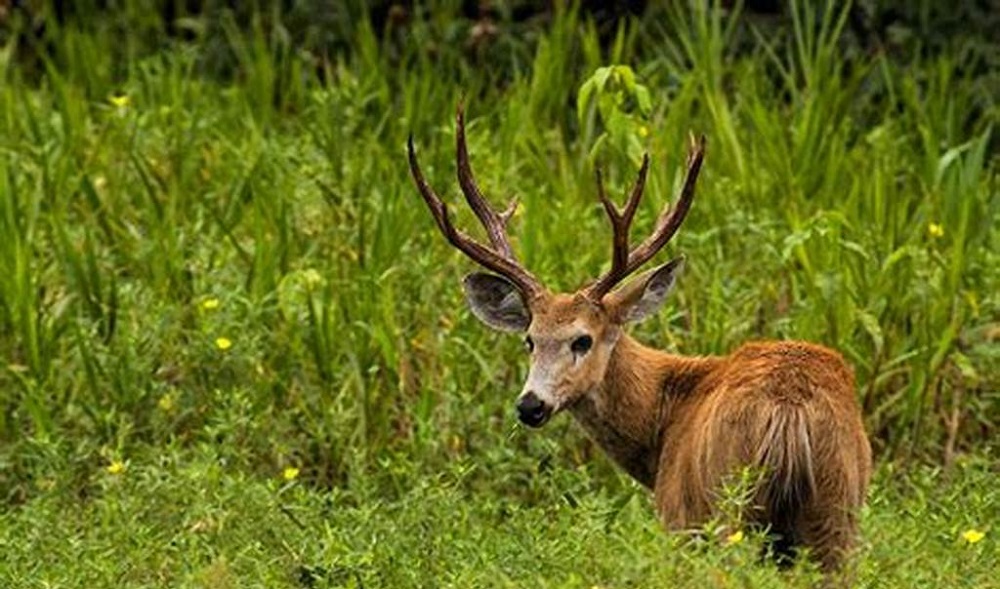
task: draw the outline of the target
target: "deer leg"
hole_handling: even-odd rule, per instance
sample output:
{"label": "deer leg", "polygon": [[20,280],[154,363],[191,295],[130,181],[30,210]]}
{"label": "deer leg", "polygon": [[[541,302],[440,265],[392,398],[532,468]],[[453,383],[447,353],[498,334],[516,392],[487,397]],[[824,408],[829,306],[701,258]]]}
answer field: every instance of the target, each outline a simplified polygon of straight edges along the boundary
{"label": "deer leg", "polygon": [[858,529],[857,514],[841,501],[819,502],[808,506],[803,514],[799,530],[801,537],[801,545],[809,549],[814,559],[825,573],[833,573],[842,570],[843,566],[850,556],[856,544]]}

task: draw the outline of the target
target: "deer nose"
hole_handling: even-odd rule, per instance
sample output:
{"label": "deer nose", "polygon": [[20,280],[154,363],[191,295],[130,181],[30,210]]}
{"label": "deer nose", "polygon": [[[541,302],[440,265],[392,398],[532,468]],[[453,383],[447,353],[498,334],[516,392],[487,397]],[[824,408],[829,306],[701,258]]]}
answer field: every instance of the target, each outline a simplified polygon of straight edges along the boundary
{"label": "deer nose", "polygon": [[551,408],[546,405],[534,392],[528,391],[519,398],[516,406],[519,420],[524,424],[530,427],[537,428],[544,424],[551,414]]}

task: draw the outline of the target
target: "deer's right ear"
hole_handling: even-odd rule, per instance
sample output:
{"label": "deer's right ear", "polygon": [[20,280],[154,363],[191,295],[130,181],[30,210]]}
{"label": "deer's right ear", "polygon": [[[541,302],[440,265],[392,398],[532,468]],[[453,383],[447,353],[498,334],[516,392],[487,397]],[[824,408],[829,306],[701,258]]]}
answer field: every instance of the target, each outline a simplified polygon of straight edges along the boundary
{"label": "deer's right ear", "polygon": [[531,321],[530,313],[519,290],[509,281],[496,275],[484,273],[472,273],[462,279],[467,302],[474,315],[490,327],[503,331],[526,331]]}

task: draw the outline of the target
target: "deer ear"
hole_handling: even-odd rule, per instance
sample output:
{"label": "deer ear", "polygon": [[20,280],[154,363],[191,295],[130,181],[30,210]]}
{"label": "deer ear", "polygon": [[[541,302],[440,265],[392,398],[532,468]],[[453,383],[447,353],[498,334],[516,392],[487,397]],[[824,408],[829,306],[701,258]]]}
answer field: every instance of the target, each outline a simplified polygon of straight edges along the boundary
{"label": "deer ear", "polygon": [[519,290],[510,281],[495,275],[484,273],[472,273],[462,279],[467,302],[474,315],[488,326],[501,331],[526,331],[531,321],[530,313]]}
{"label": "deer ear", "polygon": [[612,315],[621,323],[640,321],[656,313],[665,301],[684,265],[686,259],[682,256],[645,273],[618,289],[607,295],[605,303]]}

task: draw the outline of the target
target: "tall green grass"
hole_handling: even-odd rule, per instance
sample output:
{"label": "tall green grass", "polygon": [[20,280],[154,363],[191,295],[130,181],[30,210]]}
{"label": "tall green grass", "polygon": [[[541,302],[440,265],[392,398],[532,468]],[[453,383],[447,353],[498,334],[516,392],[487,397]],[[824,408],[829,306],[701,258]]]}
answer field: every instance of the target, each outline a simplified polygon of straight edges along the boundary
{"label": "tall green grass", "polygon": [[[471,157],[481,185],[497,203],[516,193],[523,204],[512,231],[522,258],[554,288],[573,289],[607,265],[610,234],[596,199],[588,156],[595,136],[578,127],[575,93],[596,68],[611,63],[630,64],[654,96],[645,143],[655,162],[635,234],[646,231],[680,179],[684,139],[691,129],[709,137],[709,153],[694,209],[671,250],[686,252],[690,263],[671,308],[638,330],[642,339],[688,354],[723,353],[753,338],[803,338],[841,349],[855,367],[867,425],[881,456],[952,460],[956,454],[994,444],[999,411],[1000,324],[996,104],[982,105],[973,80],[957,73],[955,54],[904,62],[876,54],[845,56],[844,10],[794,1],[787,34],[763,34],[736,13],[692,3],[627,23],[604,50],[593,25],[575,9],[557,9],[550,24],[523,39],[502,34],[496,43],[509,48],[494,69],[490,52],[470,55],[446,1],[433,18],[412,20],[406,36],[356,23],[343,29],[353,50],[323,57],[297,50],[282,28],[283,13],[264,10],[248,29],[223,18],[221,32],[149,51],[150,26],[109,30],[71,22],[47,33],[40,75],[5,52],[0,87],[0,237],[0,440],[0,487],[11,501],[31,496],[38,469],[63,467],[85,488],[95,461],[128,456],[138,447],[211,445],[238,467],[265,473],[294,462],[318,485],[340,485],[367,475],[404,490],[409,482],[393,472],[394,456],[418,460],[428,472],[456,459],[506,461],[528,446],[570,465],[592,461],[592,450],[565,421],[533,440],[515,434],[509,406],[526,367],[518,342],[482,329],[464,309],[457,280],[472,266],[438,236],[408,177],[403,145],[412,132],[429,179],[448,199],[454,199],[453,116],[458,100],[468,103]],[[223,42],[236,64],[229,79],[206,75],[205,50]],[[613,191],[623,187],[635,172],[623,163],[609,170]],[[458,211],[462,226],[473,227],[473,215]]]}

